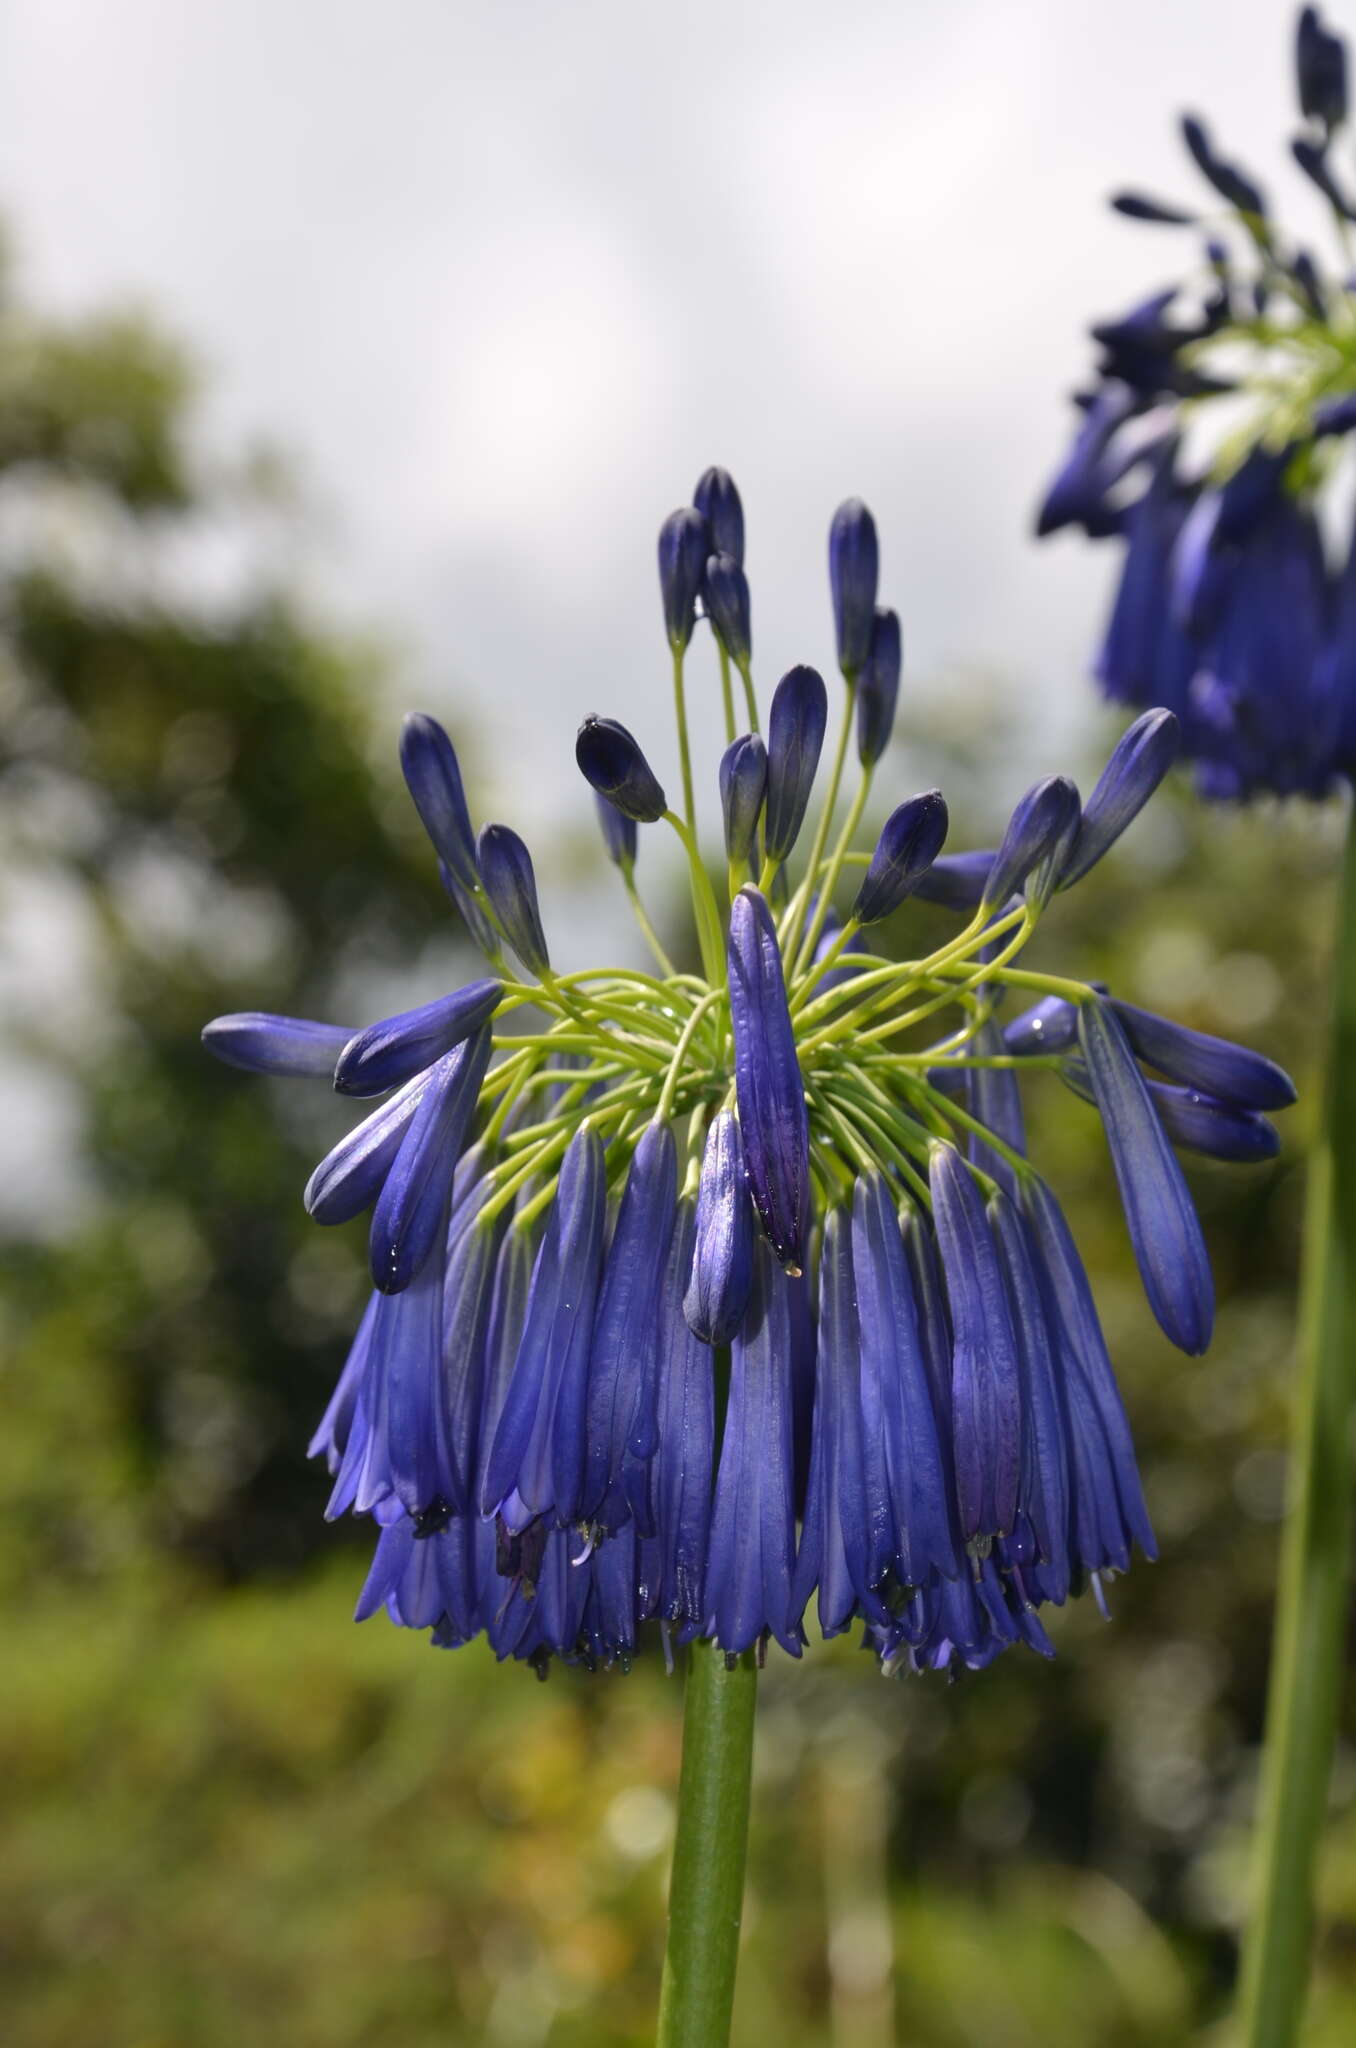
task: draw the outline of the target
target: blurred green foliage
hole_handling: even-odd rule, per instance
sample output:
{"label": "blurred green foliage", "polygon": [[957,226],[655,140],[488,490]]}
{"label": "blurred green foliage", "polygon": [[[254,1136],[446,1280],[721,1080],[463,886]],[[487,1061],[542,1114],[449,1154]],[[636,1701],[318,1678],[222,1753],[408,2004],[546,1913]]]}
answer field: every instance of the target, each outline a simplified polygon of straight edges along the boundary
{"label": "blurred green foliage", "polygon": [[[81,935],[66,1003],[18,993],[3,1024],[8,1071],[56,1074],[77,1102],[78,1197],[54,1227],[12,1195],[3,1270],[5,1428],[0,1434],[0,1580],[7,1658],[0,1700],[0,1997],[14,2048],[195,2048],[644,2042],[653,2024],[681,1697],[656,1658],[627,1678],[557,1673],[544,1689],[479,1649],[433,1657],[414,1636],[347,1621],[366,1546],[320,1520],[326,1484],[302,1459],[361,1300],[361,1232],[315,1232],[296,1199],[334,1110],[225,1072],[200,1055],[198,1029],[216,1011],[257,1005],[339,1017],[383,976],[465,974],[460,936],[393,777],[382,657],[329,631],[264,567],[272,508],[241,475],[209,474],[194,453],[193,381],[179,351],[138,320],[44,321],[6,292],[0,310],[0,535],[4,535],[0,814],[7,906]],[[1220,1332],[1205,1362],[1183,1361],[1160,1340],[1138,1292],[1094,1115],[1045,1078],[1032,1099],[1035,1144],[1077,1225],[1135,1423],[1164,1558],[1114,1588],[1114,1626],[1086,1607],[1056,1619],[1057,1664],[1014,1654],[967,1682],[885,1684],[843,1643],[766,1672],[737,2040],[929,2048],[1147,2048],[1215,2038],[1231,1985],[1262,1703],[1283,1462],[1306,1109],[1291,1114],[1283,1159],[1267,1170],[1192,1169],[1221,1284]],[[1310,813],[1201,816],[1180,793],[1051,918],[1042,953],[1200,1026],[1249,1038],[1312,1083],[1323,1021],[1335,819]],[[1356,1807],[1350,1746],[1336,1781],[1310,2042],[1335,2048],[1356,2029]],[[1011,789],[992,784],[991,723],[909,734],[908,783],[936,768],[952,800],[958,844],[989,834]],[[193,551],[242,555],[245,570],[210,603],[165,565]]]}

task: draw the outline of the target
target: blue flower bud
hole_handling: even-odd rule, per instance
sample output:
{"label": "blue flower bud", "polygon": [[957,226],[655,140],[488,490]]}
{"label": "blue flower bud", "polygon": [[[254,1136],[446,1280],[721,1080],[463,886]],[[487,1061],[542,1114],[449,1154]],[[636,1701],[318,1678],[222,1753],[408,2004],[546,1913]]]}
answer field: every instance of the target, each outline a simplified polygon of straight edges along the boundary
{"label": "blue flower bud", "polygon": [[707,560],[703,593],[707,611],[715,631],[728,656],[739,666],[746,665],[751,659],[751,610],[749,585],[744,571],[732,554],[716,553]]}
{"label": "blue flower bud", "polygon": [[428,1083],[408,1124],[374,1210],[370,1239],[370,1262],[375,1285],[384,1293],[397,1293],[407,1288],[444,1232],[452,1175],[489,1061],[491,1036],[485,1027],[448,1053],[430,1071]]}
{"label": "blue flower bud", "polygon": [[739,891],[731,908],[727,952],[737,1100],[751,1195],[778,1261],[795,1278],[803,1269],[809,1218],[809,1131],[807,1110],[775,926],[765,899],[748,885]]}
{"label": "blue flower bud", "polygon": [[1141,222],[1171,225],[1194,225],[1199,220],[1198,216],[1145,195],[1130,191],[1122,191],[1114,195],[1110,201],[1111,208],[1126,217]]}
{"label": "blue flower bud", "polygon": [[693,493],[693,505],[707,522],[714,550],[733,559],[738,566],[743,565],[745,539],[744,516],[740,496],[729,471],[713,466],[704,471]]}
{"label": "blue flower bud", "polygon": [[613,1532],[633,1517],[648,1523],[648,1465],[658,1443],[658,1327],[659,1289],[676,1213],[676,1148],[670,1125],[652,1122],[642,1134],[632,1158],[606,1262],[593,1330],[587,1403],[587,1448],[582,1510],[585,1519]]}
{"label": "blue flower bud", "polygon": [[894,609],[878,608],[875,614],[867,657],[858,681],[857,714],[857,738],[859,758],[863,766],[873,766],[885,752],[892,733],[902,666],[902,642],[899,618]]}
{"label": "blue flower bud", "polygon": [[1010,1020],[1003,1028],[1004,1045],[1007,1052],[1021,1056],[1065,1051],[1077,1041],[1077,1012],[1075,1006],[1061,997],[1051,995]]}
{"label": "blue flower bud", "polygon": [[380,1094],[422,1071],[490,1020],[502,997],[503,987],[498,980],[486,979],[471,983],[449,996],[378,1022],[348,1039],[334,1071],[334,1087],[342,1094],[358,1097]]}
{"label": "blue flower bud", "polygon": [[691,1199],[680,1200],[661,1291],[659,1342],[660,1443],[652,1465],[653,1498],[659,1559],[654,1611],[661,1618],[698,1631],[706,1618],[705,1587],[714,1458],[714,1382],[710,1352],[691,1330],[683,1312],[683,1295],[693,1263],[696,1224]]}
{"label": "blue flower bud", "polygon": [[916,885],[914,893],[918,898],[956,911],[974,911],[984,898],[987,882],[997,856],[994,848],[940,856]]}
{"label": "blue flower bud", "polygon": [[400,737],[400,759],[407,786],[435,850],[464,889],[473,891],[478,881],[473,836],[456,753],[444,728],[431,716],[416,713],[406,716]]}
{"label": "blue flower bud", "polygon": [[1192,1029],[1124,1002],[1114,1001],[1113,1009],[1136,1055],[1174,1081],[1240,1107],[1262,1110],[1284,1109],[1296,1100],[1296,1091],[1290,1077],[1277,1064],[1244,1047]]}
{"label": "blue flower bud", "polygon": [[1079,1040],[1095,1101],[1105,1128],[1132,1243],[1150,1305],[1165,1334],[1184,1351],[1194,1356],[1207,1349],[1213,1326],[1213,1284],[1206,1249],[1192,1200],[1114,1007],[1096,997],[1080,1007]]}
{"label": "blue flower bud", "polygon": [[374,1202],[381,1189],[431,1077],[431,1069],[417,1075],[340,1141],[313,1171],[303,1195],[304,1207],[315,1221],[329,1226],[351,1220]]}
{"label": "blue flower bud", "polygon": [[748,863],[755,856],[757,831],[768,784],[768,755],[763,740],[756,734],[747,734],[735,740],[722,756],[719,768],[719,782],[727,857],[732,864]]}
{"label": "blue flower bud", "polygon": [[549,972],[549,956],[540,917],[533,864],[526,844],[509,826],[488,823],[479,834],[477,853],[483,887],[515,952],[529,971],[539,976]]}
{"label": "blue flower bud", "polygon": [[898,806],[885,823],[853,906],[852,915],[861,925],[870,925],[888,916],[911,895],[936,858],[946,838],[949,821],[948,809],[940,791],[935,790],[914,796]]}
{"label": "blue flower bud", "polygon": [[953,1329],[952,1423],[957,1499],[962,1537],[984,1552],[991,1538],[1011,1531],[1016,1507],[1021,1441],[1021,1388],[1017,1349],[1005,1287],[983,1201],[973,1175],[953,1145],[939,1140],[930,1147],[929,1172],[933,1217]]}
{"label": "blue flower bud", "polygon": [[668,808],[666,796],[633,735],[620,722],[596,716],[587,717],[578,730],[575,757],[582,773],[598,794],[608,799],[622,815],[638,823],[650,823],[662,818]]}
{"label": "blue flower bud", "polygon": [[752,1280],[753,1237],[752,1216],[740,1124],[731,1110],[719,1111],[708,1131],[698,1189],[694,1251],[682,1306],[689,1328],[708,1345],[729,1344],[742,1322]]}
{"label": "blue flower bud", "polygon": [[608,857],[624,874],[629,874],[635,863],[638,846],[638,834],[635,820],[625,815],[606,797],[595,791],[595,801],[598,819]]}
{"label": "blue flower bud", "polygon": [[1299,167],[1343,219],[1350,220],[1356,217],[1356,207],[1340,186],[1327,158],[1327,144],[1317,145],[1309,137],[1302,136],[1294,139],[1291,144],[1292,154]]}
{"label": "blue flower bud", "polygon": [[439,860],[439,876],[444,888],[456,907],[472,939],[482,953],[492,962],[501,963],[502,956],[500,938],[482,907],[479,897],[460,883],[445,861]]}
{"label": "blue flower bud", "polygon": [[[1229,1104],[1195,1089],[1147,1080],[1147,1089],[1168,1137],[1174,1147],[1232,1163],[1247,1164],[1261,1163],[1278,1155],[1281,1137],[1273,1124],[1259,1112]],[[1089,1101],[1094,1099],[1085,1063],[1078,1059],[1068,1059],[1060,1066],[1061,1077],[1074,1093]]]}
{"label": "blue flower bud", "polygon": [[1080,811],[1077,788],[1065,777],[1045,778],[1031,788],[1017,804],[983,890],[982,907],[999,910],[1025,883],[1028,900],[1039,907],[1049,899],[1078,827]]}
{"label": "blue flower bud", "polygon": [[1117,744],[1084,809],[1077,836],[1057,886],[1065,889],[1081,878],[1116,841],[1153,794],[1176,757],[1180,743],[1180,723],[1171,711],[1160,708],[1149,710],[1133,723]]}
{"label": "blue flower bud", "polygon": [[768,771],[765,842],[767,857],[780,863],[787,858],[797,838],[810,797],[824,739],[828,709],[827,692],[821,676],[813,668],[802,665],[789,669],[777,686],[770,709],[767,745]]}
{"label": "blue flower bud", "polygon": [[666,631],[671,648],[677,653],[687,647],[694,627],[697,601],[711,547],[711,538],[707,523],[699,511],[687,506],[670,514],[660,529],[658,541],[658,565]]}
{"label": "blue flower bud", "polygon": [[839,665],[845,676],[855,679],[867,660],[874,623],[879,569],[879,550],[875,521],[863,501],[855,498],[845,501],[834,514],[829,535],[829,570]]}
{"label": "blue flower bud", "polygon": [[1181,122],[1182,134],[1192,157],[1207,180],[1226,202],[1245,213],[1264,217],[1267,210],[1265,198],[1258,186],[1237,167],[1215,153],[1203,123],[1196,116],[1184,115]]}
{"label": "blue flower bud", "polygon": [[266,1013],[249,1012],[225,1015],[212,1020],[200,1034],[205,1048],[224,1063],[246,1071],[292,1077],[329,1078],[352,1033],[348,1028]]}
{"label": "blue flower bud", "polygon": [[1342,38],[1323,27],[1317,7],[1305,6],[1299,14],[1296,39],[1296,68],[1299,103],[1303,117],[1319,121],[1330,131],[1347,118],[1347,73],[1346,48]]}

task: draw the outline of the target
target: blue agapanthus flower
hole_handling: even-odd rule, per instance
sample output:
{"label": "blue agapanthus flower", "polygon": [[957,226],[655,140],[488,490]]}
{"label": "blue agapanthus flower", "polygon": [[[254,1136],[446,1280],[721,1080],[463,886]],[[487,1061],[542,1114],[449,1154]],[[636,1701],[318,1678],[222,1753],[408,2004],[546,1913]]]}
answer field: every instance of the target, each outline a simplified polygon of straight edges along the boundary
{"label": "blue agapanthus flower", "polygon": [[1126,218],[1200,232],[1200,259],[1181,279],[1090,331],[1099,350],[1093,382],[1077,394],[1078,429],[1038,515],[1042,536],[1068,525],[1123,543],[1123,570],[1095,673],[1107,697],[1132,706],[1174,709],[1203,795],[1228,800],[1264,792],[1320,798],[1356,771],[1356,541],[1351,537],[1346,439],[1356,425],[1356,281],[1350,224],[1356,220],[1356,165],[1340,161],[1348,112],[1346,45],[1306,6],[1297,22],[1296,73],[1302,127],[1290,145],[1294,162],[1323,197],[1335,225],[1333,267],[1285,235],[1259,182],[1219,149],[1200,118],[1183,117],[1183,142],[1210,194],[1202,211],[1127,191],[1110,202]]}
{"label": "blue agapanthus flower", "polygon": [[[1291,1083],[1267,1060],[1121,1002],[1100,986],[1031,972],[1020,961],[1038,921],[1130,825],[1172,762],[1179,724],[1170,710],[1150,709],[1122,740],[1086,804],[1067,778],[1049,777],[1020,798],[998,849],[946,854],[947,806],[936,790],[897,803],[872,848],[854,844],[889,739],[901,666],[898,618],[877,605],[877,528],[859,500],[834,516],[828,555],[841,688],[802,665],[780,679],[761,734],[752,672],[743,510],[731,478],[713,469],[662,529],[658,560],[685,784],[692,786],[686,707],[688,648],[704,615],[720,656],[726,751],[706,786],[721,803],[725,877],[718,892],[699,853],[693,801],[675,811],[638,740],[615,718],[586,717],[575,750],[598,803],[604,840],[655,956],[653,971],[554,965],[529,848],[507,825],[473,826],[452,741],[427,715],[405,721],[400,762],[451,895],[488,965],[465,987],[362,1029],[254,1013],[218,1018],[203,1035],[214,1054],[251,1071],[317,1079],[375,1104],[314,1170],[304,1200],[319,1224],[370,1215],[371,1298],[312,1448],[332,1474],[328,1513],[371,1517],[377,1549],[358,1604],[452,1647],[484,1634],[500,1658],[626,1665],[652,1622],[668,1644],[710,1637],[731,1657],[774,1641],[799,1656],[811,1605],[826,1636],[856,1624],[886,1670],[981,1666],[1015,1642],[1051,1654],[1041,1612],[1155,1552],[1130,1433],[1085,1273],[1057,1198],[1027,1157],[1021,1077],[1051,1068],[1100,1113],[1151,1309],[1172,1341],[1195,1355],[1211,1338],[1211,1271],[1177,1148],[1242,1162],[1269,1158]],[[648,920],[634,880],[642,826],[671,827],[685,853],[696,932],[692,967],[671,962]],[[955,911],[955,933],[920,956],[878,950],[874,934],[916,895]],[[836,817],[855,730],[859,778],[841,823]],[[752,730],[736,731],[735,675]]]}

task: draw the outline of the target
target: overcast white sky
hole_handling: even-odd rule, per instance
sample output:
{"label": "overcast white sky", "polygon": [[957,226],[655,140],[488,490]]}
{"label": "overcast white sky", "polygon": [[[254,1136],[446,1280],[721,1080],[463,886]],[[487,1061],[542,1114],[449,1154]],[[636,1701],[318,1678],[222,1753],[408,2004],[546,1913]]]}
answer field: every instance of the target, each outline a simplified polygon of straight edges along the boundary
{"label": "overcast white sky", "polygon": [[1087,703],[1082,683],[1109,565],[1076,542],[1036,548],[1028,537],[1032,502],[1067,429],[1064,395],[1085,367],[1084,323],[1175,272],[1176,237],[1116,221],[1100,202],[1119,183],[1191,194],[1172,120],[1182,103],[1208,110],[1226,143],[1279,183],[1291,111],[1291,6],[1274,0],[973,0],[661,6],[618,0],[540,6],[523,0],[6,0],[0,52],[0,203],[12,214],[30,287],[63,307],[119,296],[143,299],[195,345],[212,374],[209,421],[220,446],[266,435],[290,447],[327,515],[326,584],[356,615],[395,631],[410,654],[405,693],[452,717],[470,701],[511,745],[500,758],[552,808],[574,774],[569,742],[583,710],[619,711],[653,741],[657,766],[670,767],[653,543],[657,523],[713,459],[734,470],[749,512],[756,665],[766,683],[794,659],[829,659],[823,543],[832,506],[851,492],[868,498],[883,530],[885,594],[901,609],[916,688],[957,664],[995,669],[1060,727]]}

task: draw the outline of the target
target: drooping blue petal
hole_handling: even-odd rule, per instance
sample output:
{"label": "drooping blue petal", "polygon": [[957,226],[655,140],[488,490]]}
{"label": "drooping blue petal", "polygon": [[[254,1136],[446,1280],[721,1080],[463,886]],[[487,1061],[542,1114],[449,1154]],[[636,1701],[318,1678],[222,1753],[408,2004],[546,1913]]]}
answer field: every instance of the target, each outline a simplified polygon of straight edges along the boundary
{"label": "drooping blue petal", "polygon": [[667,810],[667,797],[632,734],[617,721],[592,715],[581,724],[576,739],[576,759],[581,771],[594,789],[626,817],[638,823],[656,822]]}
{"label": "drooping blue petal", "polygon": [[827,692],[821,676],[812,668],[802,665],[788,670],[777,686],[770,709],[767,745],[768,766],[765,829],[765,846],[768,859],[784,862],[796,842],[811,794],[827,723]]}
{"label": "drooping blue petal", "polygon": [[858,681],[857,706],[857,739],[859,759],[864,767],[874,766],[885,752],[893,730],[902,666],[902,641],[899,615],[891,608],[878,608],[875,613],[868,653]]}
{"label": "drooping blue petal", "polygon": [[883,827],[852,908],[852,915],[861,925],[870,925],[888,916],[914,892],[935,861],[946,838],[949,822],[948,809],[939,789],[912,796],[893,811]]}
{"label": "drooping blue petal", "polygon": [[400,737],[400,759],[407,786],[433,846],[463,889],[473,893],[478,883],[473,835],[456,754],[446,730],[429,715],[417,713],[406,716]]}
{"label": "drooping blue petal", "polygon": [[768,783],[768,758],[764,742],[757,734],[747,734],[738,738],[724,751],[719,768],[719,783],[727,858],[731,863],[747,864],[754,856],[757,833]]}
{"label": "drooping blue petal", "polygon": [[953,1335],[952,1392],[952,1436],[961,1536],[982,1555],[993,1538],[1012,1529],[1020,1467],[1021,1431],[1021,1388],[1016,1344],[1005,1287],[984,1206],[975,1178],[953,1145],[934,1140],[928,1160],[934,1224],[944,1276]]}
{"label": "drooping blue petal", "polygon": [[444,1236],[452,1176],[488,1064],[491,1049],[489,1029],[483,1027],[436,1063],[407,1127],[374,1209],[370,1239],[370,1263],[374,1282],[383,1292],[395,1293],[408,1286],[436,1242]]}
{"label": "drooping blue petal", "polygon": [[622,1527],[636,1511],[637,1496],[626,1469],[630,1460],[648,1463],[657,1446],[658,1313],[663,1256],[672,1236],[676,1199],[676,1146],[668,1122],[648,1125],[633,1154],[607,1259],[595,1316],[590,1355],[587,1410],[587,1454],[582,1506],[585,1517],[609,1532]]}
{"label": "drooping blue petal", "polygon": [[397,1294],[379,1294],[373,1313],[362,1380],[358,1389],[345,1448],[326,1513],[330,1520],[347,1511],[368,1513],[392,1495],[414,1514],[450,1497],[454,1487],[442,1376],[445,1247],[440,1226],[434,1246],[409,1285]]}
{"label": "drooping blue petal", "polygon": [[266,1013],[250,1012],[225,1015],[212,1020],[200,1034],[205,1048],[225,1064],[247,1071],[288,1077],[331,1078],[339,1057],[352,1034],[350,1028]]}
{"label": "drooping blue petal", "polygon": [[503,983],[489,978],[470,983],[452,994],[406,1012],[396,1014],[350,1036],[334,1069],[334,1087],[341,1093],[356,1097],[375,1095],[399,1085],[425,1069],[488,1022],[503,996]]}
{"label": "drooping blue petal", "polygon": [[949,1463],[934,1406],[920,1330],[915,1292],[894,1199],[882,1175],[858,1179],[854,1196],[852,1232],[861,1356],[863,1428],[869,1470],[873,1446],[884,1456],[890,1564],[901,1585],[920,1585],[935,1571],[949,1576],[959,1570],[954,1513],[950,1501]]}
{"label": "drooping blue petal", "polygon": [[868,658],[874,622],[879,570],[879,547],[874,519],[863,501],[851,498],[838,507],[832,520],[829,538],[829,571],[839,665],[846,677],[856,678]]}
{"label": "drooping blue petal", "polygon": [[732,1344],[729,1392],[712,1515],[707,1575],[708,1631],[727,1654],[742,1654],[767,1631],[793,1656],[801,1654],[800,1632],[789,1622],[794,1558],[794,1516],[791,1419],[792,1339],[787,1297],[801,1283],[779,1272],[767,1244],[760,1241],[756,1251],[754,1285],[743,1329]]}
{"label": "drooping blue petal", "polygon": [[324,1456],[331,1478],[337,1474],[348,1444],[355,1410],[364,1378],[373,1322],[378,1304],[382,1297],[374,1292],[369,1299],[333,1394],[307,1448],[307,1457]]}
{"label": "drooping blue petal", "polygon": [[[1169,1140],[1175,1147],[1231,1163],[1256,1164],[1274,1158],[1280,1150],[1280,1135],[1273,1124],[1258,1112],[1237,1107],[1194,1089],[1147,1080],[1149,1094]],[[1095,1100],[1085,1064],[1076,1058],[1062,1062],[1060,1076],[1073,1092],[1090,1101]]]}
{"label": "drooping blue petal", "polygon": [[739,891],[732,906],[728,937],[730,1007],[734,1042],[736,1092],[750,1191],[775,1255],[789,1274],[798,1275],[804,1266],[809,1197],[809,1129],[803,1082],[797,1055],[775,925],[764,898],[748,885]]}
{"label": "drooping blue petal", "polygon": [[706,520],[714,550],[729,556],[739,565],[743,564],[745,540],[744,514],[739,492],[729,472],[716,465],[704,470],[693,493],[693,505]]}
{"label": "drooping blue petal", "polygon": [[302,1197],[308,1214],[316,1221],[330,1226],[351,1220],[376,1200],[398,1153],[408,1127],[429,1084],[431,1069],[419,1074],[359,1124],[329,1152],[312,1173]]}
{"label": "drooping blue petal", "polygon": [[1077,838],[1057,884],[1062,890],[1077,881],[1105,854],[1149,800],[1179,752],[1181,735],[1179,722],[1172,712],[1160,707],[1145,712],[1121,737],[1083,810]]}
{"label": "drooping blue petal", "polygon": [[1023,1421],[1021,1463],[1014,1530],[1004,1545],[1004,1563],[1020,1565],[1038,1561],[1044,1569],[1046,1596],[1061,1604],[1069,1590],[1069,1454],[1055,1349],[1037,1269],[1035,1247],[1019,1208],[1000,1191],[989,1199],[989,1221],[1007,1283],[1021,1377]]}
{"label": "drooping blue petal", "polygon": [[518,834],[501,824],[488,824],[482,829],[477,846],[478,862],[485,892],[515,952],[529,971],[540,976],[549,971],[549,956],[540,916],[533,864],[527,847]]}
{"label": "drooping blue petal", "polygon": [[[967,1070],[970,1112],[1010,1149],[1025,1157],[1027,1147],[1019,1081],[1014,1069],[979,1066]],[[1016,1193],[1016,1169],[1006,1158],[976,1134],[970,1138],[969,1153],[971,1163],[990,1176],[1011,1195]],[[989,1019],[982,1025],[972,1041],[972,1051],[979,1057],[1002,1056],[1006,1050],[1004,1037],[996,1021]]]}
{"label": "drooping blue petal", "polygon": [[705,1585],[715,1451],[713,1362],[709,1348],[691,1332],[683,1310],[683,1289],[693,1261],[698,1221],[691,1200],[680,1200],[660,1291],[658,1319],[659,1441],[653,1468],[653,1497],[659,1565],[653,1599],[655,1614],[682,1627],[700,1627],[706,1616]]}
{"label": "drooping blue petal", "polygon": [[666,634],[675,652],[686,648],[694,627],[696,602],[711,547],[711,535],[706,521],[694,507],[681,507],[663,522],[658,538],[658,564]]}
{"label": "drooping blue petal", "polygon": [[1187,1027],[1117,999],[1111,1004],[1127,1039],[1137,1056],[1175,1081],[1232,1104],[1260,1111],[1286,1108],[1296,1100],[1295,1085],[1280,1066],[1249,1049]]}
{"label": "drooping blue petal", "polygon": [[710,556],[706,564],[703,596],[713,628],[730,659],[741,667],[751,661],[751,602],[748,580],[742,567],[730,554],[718,552]]}
{"label": "drooping blue petal", "polygon": [[953,1341],[937,1242],[928,1216],[906,1195],[899,1204],[900,1231],[908,1262],[921,1349],[942,1444],[947,1451],[952,1436],[952,1371]]}
{"label": "drooping blue petal", "polygon": [[708,1129],[697,1196],[694,1251],[689,1275],[685,1275],[684,1314],[691,1331],[708,1345],[727,1345],[741,1326],[752,1282],[753,1224],[743,1144],[738,1121],[731,1110],[720,1110]]}
{"label": "drooping blue petal", "polygon": [[1096,996],[1080,1009],[1079,1040],[1095,1099],[1107,1135],[1132,1244],[1151,1307],[1166,1335],[1183,1350],[1195,1356],[1207,1348],[1213,1326],[1213,1285],[1207,1252],[1192,1199],[1114,1008]]}

